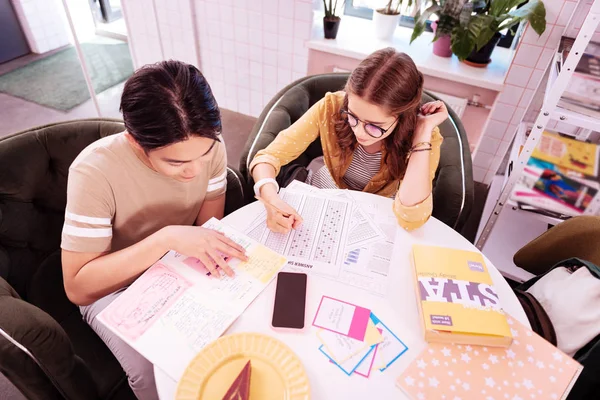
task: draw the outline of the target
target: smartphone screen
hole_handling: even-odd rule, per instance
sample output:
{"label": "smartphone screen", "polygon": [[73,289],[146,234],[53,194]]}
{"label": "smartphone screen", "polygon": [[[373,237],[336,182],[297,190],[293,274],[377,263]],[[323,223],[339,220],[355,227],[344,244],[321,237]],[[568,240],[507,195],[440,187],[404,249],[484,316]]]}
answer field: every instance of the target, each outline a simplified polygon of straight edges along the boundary
{"label": "smartphone screen", "polygon": [[307,274],[301,273],[279,272],[277,280],[276,292],[274,304],[272,327],[304,329],[306,291],[307,285]]}

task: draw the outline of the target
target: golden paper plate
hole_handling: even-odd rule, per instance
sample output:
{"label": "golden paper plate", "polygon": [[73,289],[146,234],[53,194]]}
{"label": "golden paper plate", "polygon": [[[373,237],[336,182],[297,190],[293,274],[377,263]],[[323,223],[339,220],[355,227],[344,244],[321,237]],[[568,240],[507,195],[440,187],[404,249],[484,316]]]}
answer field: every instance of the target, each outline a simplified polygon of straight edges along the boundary
{"label": "golden paper plate", "polygon": [[221,400],[247,362],[251,359],[250,400],[306,400],[310,398],[310,390],[308,378],[301,362],[292,350],[286,345],[273,337],[256,333],[241,333],[224,336],[205,347],[189,364],[178,385],[176,395],[176,400]]}

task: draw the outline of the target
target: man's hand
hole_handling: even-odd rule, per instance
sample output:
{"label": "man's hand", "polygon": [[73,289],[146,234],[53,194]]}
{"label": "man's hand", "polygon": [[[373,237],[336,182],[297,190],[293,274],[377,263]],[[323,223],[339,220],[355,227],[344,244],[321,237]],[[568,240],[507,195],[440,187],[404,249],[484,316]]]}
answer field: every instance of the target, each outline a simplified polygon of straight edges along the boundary
{"label": "man's hand", "polygon": [[239,259],[243,261],[248,261],[244,248],[221,233],[213,230],[195,226],[170,226],[166,228],[169,247],[173,250],[184,255],[196,258],[202,262],[213,276],[220,277],[221,275],[217,267],[221,269],[229,276],[233,276],[234,272],[224,259],[221,254]]}

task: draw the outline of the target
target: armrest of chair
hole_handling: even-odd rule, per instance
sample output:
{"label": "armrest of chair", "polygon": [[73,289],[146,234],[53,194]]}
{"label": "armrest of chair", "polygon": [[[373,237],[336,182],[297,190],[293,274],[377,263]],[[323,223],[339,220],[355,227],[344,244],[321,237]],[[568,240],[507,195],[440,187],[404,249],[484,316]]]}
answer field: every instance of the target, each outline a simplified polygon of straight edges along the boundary
{"label": "armrest of chair", "polygon": [[542,274],[560,261],[574,257],[589,261],[600,266],[600,249],[596,238],[600,237],[600,216],[580,216],[572,218],[553,227],[523,247],[514,255],[513,260],[517,266],[536,275]]}
{"label": "armrest of chair", "polygon": [[246,181],[238,170],[231,166],[227,166],[227,186],[225,206],[225,216],[226,216],[247,204],[245,200],[249,190],[252,190]]}
{"label": "armrest of chair", "polygon": [[57,322],[40,309],[22,300],[14,290],[4,279],[0,278],[0,370],[28,399],[98,399],[97,388],[88,369],[82,360],[75,355],[69,338]]}

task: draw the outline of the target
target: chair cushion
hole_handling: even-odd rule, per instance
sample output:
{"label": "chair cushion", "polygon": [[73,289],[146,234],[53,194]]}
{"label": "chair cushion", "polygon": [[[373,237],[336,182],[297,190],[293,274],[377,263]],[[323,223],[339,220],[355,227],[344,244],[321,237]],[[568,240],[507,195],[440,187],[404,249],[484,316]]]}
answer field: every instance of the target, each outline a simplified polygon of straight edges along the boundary
{"label": "chair cushion", "polygon": [[[0,326],[15,332],[39,359],[46,371],[70,393],[70,398],[110,398],[115,395],[121,398],[132,398],[133,394],[127,384],[124,372],[110,351],[83,320],[77,307],[68,300],[64,291],[60,254],[60,240],[66,202],[66,186],[69,166],[77,155],[91,143],[101,138],[124,130],[122,122],[115,120],[91,119],[49,125],[0,139],[0,273],[29,304],[15,296],[3,299],[4,304],[0,306]],[[11,368],[4,374],[30,398],[52,398],[52,386],[40,369],[12,345],[1,342],[2,348],[18,360],[14,365],[3,364],[3,368]],[[10,317],[6,313],[6,309],[14,312]]]}
{"label": "chair cushion", "polygon": [[[123,123],[116,120],[93,119],[53,124],[0,139],[0,252],[7,255],[3,260],[0,255],[0,271],[9,270],[6,274],[8,281],[23,298],[27,299],[26,287],[29,279],[40,264],[49,254],[59,248],[66,201],[66,186],[69,166],[77,155],[88,145],[99,138],[124,130]],[[6,257],[9,263],[7,268]]]}

